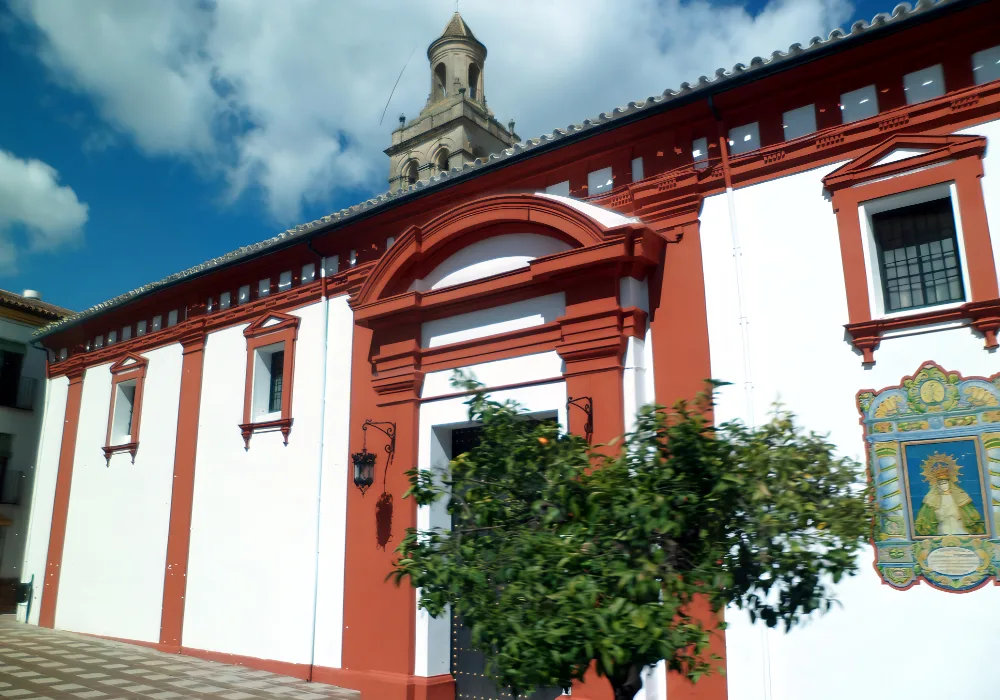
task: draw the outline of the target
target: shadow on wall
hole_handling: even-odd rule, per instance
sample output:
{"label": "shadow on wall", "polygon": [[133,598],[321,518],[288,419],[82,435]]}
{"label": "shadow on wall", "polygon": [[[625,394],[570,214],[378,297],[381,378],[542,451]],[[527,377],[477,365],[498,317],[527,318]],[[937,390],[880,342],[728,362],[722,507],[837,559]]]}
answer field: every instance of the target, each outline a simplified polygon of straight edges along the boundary
{"label": "shadow on wall", "polygon": [[383,492],[377,501],[375,510],[377,547],[385,550],[388,543],[392,538],[393,497],[388,492]]}

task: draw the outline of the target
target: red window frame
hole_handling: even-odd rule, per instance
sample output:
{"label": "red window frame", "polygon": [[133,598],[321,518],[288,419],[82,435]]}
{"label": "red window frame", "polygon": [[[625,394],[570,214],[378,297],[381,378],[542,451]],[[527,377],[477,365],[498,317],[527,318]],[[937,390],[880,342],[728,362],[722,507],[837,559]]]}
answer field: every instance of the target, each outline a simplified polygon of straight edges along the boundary
{"label": "red window frame", "polygon": [[[270,312],[256,319],[244,330],[247,346],[243,422],[239,426],[247,451],[252,436],[255,432],[278,431],[282,433],[284,444],[287,445],[293,421],[291,413],[294,376],[294,366],[295,348],[300,318],[289,314]],[[255,355],[256,349],[280,343],[284,345],[283,377],[280,418],[274,420],[253,422],[253,386]]]}
{"label": "red window frame", "polygon": [[[110,465],[112,455],[123,452],[128,452],[131,456],[133,465],[139,445],[144,385],[149,360],[139,355],[128,353],[111,365],[110,370],[112,377],[110,402],[105,445],[103,449],[107,464]],[[131,439],[129,443],[112,444],[112,438],[115,404],[117,396],[118,384],[132,380],[136,380],[136,387],[133,399],[131,434]]]}

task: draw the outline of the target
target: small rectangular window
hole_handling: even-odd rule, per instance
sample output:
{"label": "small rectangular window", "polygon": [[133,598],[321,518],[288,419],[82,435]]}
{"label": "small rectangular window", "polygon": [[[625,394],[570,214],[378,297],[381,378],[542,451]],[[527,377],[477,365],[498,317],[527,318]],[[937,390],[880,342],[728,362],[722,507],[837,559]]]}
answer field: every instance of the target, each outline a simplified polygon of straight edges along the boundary
{"label": "small rectangular window", "polygon": [[271,353],[270,359],[269,412],[281,412],[281,406],[283,377],[284,355],[284,351]]}
{"label": "small rectangular window", "polygon": [[68,349],[66,348],[61,348],[58,354],[59,361],[66,360],[68,356]]}
{"label": "small rectangular window", "polygon": [[915,72],[904,75],[904,91],[907,104],[914,104],[938,97],[945,93],[944,77],[941,64],[937,64]]}
{"label": "small rectangular window", "polygon": [[357,261],[357,254],[356,250],[352,249],[349,255],[349,265],[352,267],[356,265]]}
{"label": "small rectangular window", "polygon": [[736,127],[729,130],[729,140],[730,152],[735,155],[752,151],[760,148],[759,128],[757,121],[749,124]]}
{"label": "small rectangular window", "polygon": [[813,133],[817,130],[815,106],[811,104],[783,113],[782,120],[785,140],[790,140]]}
{"label": "small rectangular window", "polygon": [[250,285],[244,285],[239,288],[238,293],[238,304],[244,304],[249,302],[250,296]]}
{"label": "small rectangular window", "polygon": [[117,331],[110,331],[108,335],[108,345],[111,345],[117,342]]}
{"label": "small rectangular window", "polygon": [[120,382],[115,385],[115,402],[112,423],[111,446],[133,443],[132,436],[133,413],[137,381],[133,379],[126,381]]}
{"label": "small rectangular window", "polygon": [[146,334],[147,330],[147,322],[144,320],[137,322],[137,330],[136,332],[137,336],[142,336]]}
{"label": "small rectangular window", "polygon": [[594,195],[603,192],[610,191],[613,187],[613,177],[612,168],[607,167],[602,169],[588,173],[588,195]]}
{"label": "small rectangular window", "polygon": [[972,67],[975,85],[981,85],[996,80],[1000,79],[1000,45],[972,54]]}
{"label": "small rectangular window", "polygon": [[841,95],[840,106],[842,117],[842,122],[846,124],[874,116],[879,113],[875,85],[869,85],[862,88]]}
{"label": "small rectangular window", "polygon": [[339,255],[335,255],[324,258],[324,269],[323,273],[327,276],[336,275],[339,271]]}
{"label": "small rectangular window", "polygon": [[965,298],[955,225],[950,197],[874,214],[871,218],[880,271],[885,310],[891,312],[961,301]]}
{"label": "small rectangular window", "polygon": [[316,276],[316,268],[315,263],[310,263],[303,266],[301,272],[301,284],[307,284],[313,282]]}
{"label": "small rectangular window", "polygon": [[292,284],[292,272],[289,270],[280,273],[279,277],[278,290],[282,291],[286,290],[290,288]]}
{"label": "small rectangular window", "polygon": [[231,292],[224,292],[220,294],[219,299],[218,309],[221,311],[230,308],[231,302]]}
{"label": "small rectangular window", "polygon": [[640,157],[632,159],[631,164],[631,169],[632,181],[636,182],[640,181],[644,178],[643,159]]}
{"label": "small rectangular window", "polygon": [[170,327],[174,326],[178,321],[178,310],[170,310],[168,314],[167,326]]}
{"label": "small rectangular window", "polygon": [[126,341],[130,339],[132,330],[130,325],[122,328],[121,337],[122,341]]}
{"label": "small rectangular window", "polygon": [[394,244],[395,240],[395,238],[390,236],[386,240],[386,250],[388,250]]}
{"label": "small rectangular window", "polygon": [[155,332],[161,329],[162,325],[162,316],[160,315],[153,316],[151,330]]}
{"label": "small rectangular window", "polygon": [[0,406],[17,407],[18,403],[18,394],[22,385],[21,377],[23,362],[25,356],[24,351],[9,349],[0,350]]}
{"label": "small rectangular window", "polygon": [[568,197],[570,194],[570,186],[569,179],[552,185],[545,188],[545,193],[558,196]]}
{"label": "small rectangular window", "polygon": [[707,167],[708,151],[708,145],[707,138],[700,138],[692,141],[692,158],[695,163],[701,165],[696,165],[699,169]]}
{"label": "small rectangular window", "polygon": [[270,292],[270,278],[260,279],[258,285],[258,298],[260,298],[268,296]]}
{"label": "small rectangular window", "polygon": [[279,419],[281,411],[281,402],[284,385],[284,352],[285,346],[283,342],[257,348],[254,353],[252,420],[258,422]]}
{"label": "small rectangular window", "polygon": [[94,349],[101,349],[104,345],[104,339],[103,335],[98,335],[94,341]]}

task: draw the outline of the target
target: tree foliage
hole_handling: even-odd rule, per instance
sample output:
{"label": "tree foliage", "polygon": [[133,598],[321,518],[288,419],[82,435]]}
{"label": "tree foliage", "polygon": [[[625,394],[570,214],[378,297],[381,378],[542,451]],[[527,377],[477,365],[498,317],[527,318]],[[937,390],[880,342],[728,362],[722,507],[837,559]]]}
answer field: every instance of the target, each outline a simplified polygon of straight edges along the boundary
{"label": "tree foliage", "polygon": [[425,506],[444,498],[455,525],[451,530],[409,531],[401,544],[394,577],[420,588],[420,605],[433,616],[444,614],[448,606],[471,627],[473,644],[491,660],[488,671],[499,684],[521,694],[541,686],[568,686],[595,662],[598,673],[608,678],[618,698],[632,698],[641,686],[640,670],[665,658],[668,668],[696,680],[715,668],[708,650],[712,629],[690,613],[695,600],[706,600],[717,613],[730,604],[747,610],[752,619],[790,628],[812,612],[828,610],[833,603],[831,584],[856,572],[858,551],[870,533],[870,499],[859,464],[834,456],[834,447],[824,438],[797,428],[791,414],[777,409],[769,423],[754,429],[735,422],[713,426],[710,393],[668,411],[657,406],[642,409],[635,430],[612,449],[591,448],[581,437],[561,433],[553,422],[528,421],[522,407],[477,393],[469,401],[469,418],[484,428],[479,446],[453,460],[445,473],[412,470],[409,495]]}

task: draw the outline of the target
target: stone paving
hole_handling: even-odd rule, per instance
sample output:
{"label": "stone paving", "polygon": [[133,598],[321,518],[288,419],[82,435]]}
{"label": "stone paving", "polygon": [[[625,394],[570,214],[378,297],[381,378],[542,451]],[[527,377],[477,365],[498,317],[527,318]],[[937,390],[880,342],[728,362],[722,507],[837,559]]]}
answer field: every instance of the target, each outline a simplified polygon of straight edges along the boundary
{"label": "stone paving", "polygon": [[360,700],[360,692],[260,671],[161,652],[149,648],[61,631],[55,631],[17,622],[11,614],[0,617],[0,699],[35,700],[71,698],[105,700],[132,699],[177,700],[183,698],[210,698],[230,700],[254,700],[260,698],[280,698],[286,700]]}

